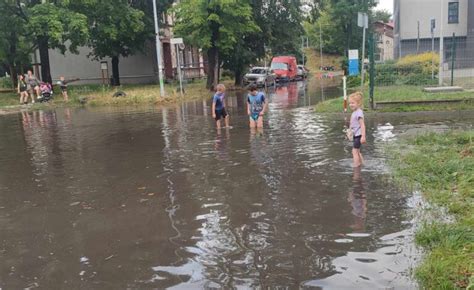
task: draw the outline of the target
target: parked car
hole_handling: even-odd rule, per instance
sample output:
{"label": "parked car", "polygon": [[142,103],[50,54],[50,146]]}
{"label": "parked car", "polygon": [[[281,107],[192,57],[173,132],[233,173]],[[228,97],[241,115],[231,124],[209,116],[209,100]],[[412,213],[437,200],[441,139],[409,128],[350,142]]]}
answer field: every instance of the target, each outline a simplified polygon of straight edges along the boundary
{"label": "parked car", "polygon": [[302,79],[306,79],[308,75],[309,70],[303,65],[298,65],[297,68],[298,68],[297,73],[298,78]]}
{"label": "parked car", "polygon": [[279,82],[294,81],[297,77],[297,65],[296,58],[292,56],[277,56],[272,59],[271,68],[276,74],[276,81]]}
{"label": "parked car", "polygon": [[265,67],[254,67],[250,69],[250,70],[244,77],[243,79],[244,85],[255,84],[258,86],[274,86],[275,84],[275,75],[269,68]]}

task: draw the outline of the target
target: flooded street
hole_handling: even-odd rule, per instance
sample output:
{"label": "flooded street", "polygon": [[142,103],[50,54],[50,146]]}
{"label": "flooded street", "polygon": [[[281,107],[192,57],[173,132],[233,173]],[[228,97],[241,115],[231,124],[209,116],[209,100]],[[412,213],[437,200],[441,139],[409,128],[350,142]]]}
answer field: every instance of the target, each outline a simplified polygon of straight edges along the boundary
{"label": "flooded street", "polygon": [[410,272],[419,254],[412,245],[413,220],[410,211],[415,202],[412,195],[398,190],[390,181],[383,147],[388,142],[397,142],[398,136],[432,128],[443,129],[474,124],[473,112],[367,115],[368,145],[362,148],[367,164],[361,171],[351,169],[351,144],[344,140],[344,119],[339,115],[318,115],[310,107],[322,99],[341,95],[336,88],[308,92],[303,82],[270,90],[270,104],[263,131],[248,130],[244,94],[227,96],[232,128],[217,132],[211,116],[209,102],[197,101],[164,108],[63,108],[51,111],[25,112],[0,117],[0,288],[84,289],[203,288],[239,288],[278,287],[320,289],[417,289]]}

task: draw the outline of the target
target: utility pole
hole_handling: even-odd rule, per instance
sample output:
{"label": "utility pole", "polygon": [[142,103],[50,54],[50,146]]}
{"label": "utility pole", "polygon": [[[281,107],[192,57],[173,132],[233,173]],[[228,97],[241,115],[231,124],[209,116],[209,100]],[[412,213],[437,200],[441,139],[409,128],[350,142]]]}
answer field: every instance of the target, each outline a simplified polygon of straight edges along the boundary
{"label": "utility pole", "polygon": [[420,21],[417,21],[417,54],[419,54],[420,42]]}
{"label": "utility pole", "polygon": [[435,23],[435,18],[431,19],[431,30],[432,46],[431,50],[432,54],[432,65],[431,63],[432,71],[432,81],[434,78],[434,37]]}
{"label": "utility pole", "polygon": [[160,88],[160,96],[162,97],[166,96],[165,95],[163,80],[163,74],[162,70],[163,68],[162,64],[161,49],[161,43],[159,37],[159,30],[157,13],[157,9],[156,0],[152,0],[153,2],[154,21],[155,26],[156,46],[157,62],[158,68],[158,72]]}
{"label": "utility pole", "polygon": [[366,30],[368,27],[368,17],[367,13],[363,12],[359,12],[358,15],[358,26],[362,27],[363,29],[363,34],[362,53],[362,58],[361,77],[361,89],[363,89],[364,83],[364,77],[365,69],[364,65],[365,57],[365,50],[366,34]]}
{"label": "utility pole", "polygon": [[302,55],[302,65],[306,64],[305,63],[305,57],[304,46],[305,42],[304,40],[304,36],[302,36],[302,49],[301,47]]}
{"label": "utility pole", "polygon": [[443,80],[444,76],[443,72],[444,58],[444,37],[443,33],[444,13],[444,0],[440,0],[441,4],[441,10],[440,15],[441,13],[440,20],[440,55],[439,72],[438,76],[439,80],[439,85],[442,86],[443,84]]}

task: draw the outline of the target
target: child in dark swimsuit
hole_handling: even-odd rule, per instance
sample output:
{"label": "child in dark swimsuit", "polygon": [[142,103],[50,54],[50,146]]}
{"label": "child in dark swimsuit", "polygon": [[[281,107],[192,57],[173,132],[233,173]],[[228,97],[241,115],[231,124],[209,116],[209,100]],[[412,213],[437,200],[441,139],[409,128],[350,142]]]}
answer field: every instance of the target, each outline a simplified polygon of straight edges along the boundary
{"label": "child in dark swimsuit", "polygon": [[223,118],[225,122],[225,126],[229,129],[229,117],[226,111],[225,106],[225,86],[222,84],[218,84],[216,88],[216,92],[214,96],[213,95],[212,110],[212,115],[216,122],[216,125],[217,129],[221,129],[221,124],[220,119]]}

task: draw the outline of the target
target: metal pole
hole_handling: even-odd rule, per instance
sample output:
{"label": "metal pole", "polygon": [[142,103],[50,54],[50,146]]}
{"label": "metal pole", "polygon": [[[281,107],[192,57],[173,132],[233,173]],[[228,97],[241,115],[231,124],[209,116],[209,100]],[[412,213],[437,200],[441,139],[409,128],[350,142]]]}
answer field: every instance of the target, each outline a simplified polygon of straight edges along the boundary
{"label": "metal pole", "polygon": [[361,75],[361,88],[363,91],[364,83],[364,74],[365,70],[364,66],[365,54],[365,45],[366,31],[365,24],[364,22],[363,32],[363,36],[362,53],[362,58]]}
{"label": "metal pole", "polygon": [[444,79],[443,73],[444,53],[444,36],[443,32],[444,14],[444,0],[440,0],[441,4],[441,9],[440,28],[440,54],[439,59],[440,57],[439,64],[439,71],[438,75],[439,81],[439,85],[442,86],[443,84],[443,77]]}
{"label": "metal pole", "polygon": [[432,65],[431,63],[432,71],[432,79],[434,79],[434,31],[432,28],[431,32],[432,40],[432,50],[431,48],[432,54]]}
{"label": "metal pole", "polygon": [[181,70],[180,59],[180,52],[179,45],[175,45],[176,52],[177,58],[178,74],[180,86],[180,91],[182,97],[183,95],[182,76]]}
{"label": "metal pole", "polygon": [[455,85],[454,84],[454,68],[455,62],[456,46],[456,42],[455,33],[453,33],[452,42],[452,56],[451,73],[451,86]]}
{"label": "metal pole", "polygon": [[370,78],[369,95],[370,105],[372,110],[376,109],[375,108],[374,99],[374,93],[375,69],[375,65],[374,56],[375,46],[373,34],[371,33],[369,37],[369,50],[370,70]]}
{"label": "metal pole", "polygon": [[323,66],[323,62],[322,45],[322,33],[321,22],[319,22],[319,28],[320,36],[319,34],[320,42],[320,68],[321,70]]}
{"label": "metal pole", "polygon": [[417,54],[419,54],[420,38],[420,23],[421,22],[417,21]]}
{"label": "metal pole", "polygon": [[162,65],[161,48],[161,43],[159,37],[159,30],[157,12],[156,0],[153,0],[154,23],[155,25],[156,46],[157,61],[158,69],[158,73],[160,88],[160,96],[162,97],[166,96],[165,95],[163,80],[163,74],[162,69],[163,69]]}
{"label": "metal pole", "polygon": [[304,45],[304,38],[302,35],[302,49],[301,47],[302,51],[302,63],[303,65],[305,64],[305,60]]}

